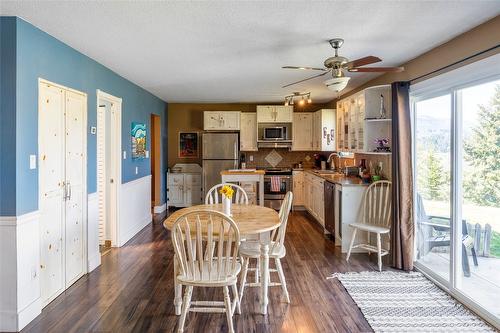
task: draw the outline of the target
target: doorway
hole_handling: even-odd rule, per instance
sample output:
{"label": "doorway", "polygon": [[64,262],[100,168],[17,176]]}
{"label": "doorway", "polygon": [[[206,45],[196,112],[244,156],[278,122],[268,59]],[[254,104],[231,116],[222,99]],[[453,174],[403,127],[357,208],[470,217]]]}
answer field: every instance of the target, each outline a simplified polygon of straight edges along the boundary
{"label": "doorway", "polygon": [[97,93],[97,176],[98,210],[99,246],[101,255],[105,255],[113,247],[118,246],[119,242],[119,192],[121,180],[121,99],[98,90]]}
{"label": "doorway", "polygon": [[152,209],[154,213],[159,213],[163,212],[164,208],[161,204],[161,117],[155,114],[151,114],[151,173],[152,177],[151,188],[151,203]]}

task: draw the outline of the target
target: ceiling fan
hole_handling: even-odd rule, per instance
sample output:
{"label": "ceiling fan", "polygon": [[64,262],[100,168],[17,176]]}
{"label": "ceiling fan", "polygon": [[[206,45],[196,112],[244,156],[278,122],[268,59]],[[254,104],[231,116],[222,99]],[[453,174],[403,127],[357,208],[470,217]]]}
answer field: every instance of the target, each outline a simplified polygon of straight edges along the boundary
{"label": "ceiling fan", "polygon": [[340,38],[336,38],[328,41],[335,51],[335,55],[326,59],[324,63],[325,68],[288,66],[284,66],[281,68],[288,69],[311,70],[322,71],[323,73],[285,85],[281,88],[284,88],[331,73],[332,75],[332,79],[327,80],[323,83],[330,89],[338,92],[345,88],[350,78],[344,75],[344,70],[350,72],[400,72],[405,69],[402,67],[361,67],[363,66],[383,61],[379,58],[374,56],[369,56],[350,61],[345,57],[338,55],[338,49],[343,45],[344,40]]}

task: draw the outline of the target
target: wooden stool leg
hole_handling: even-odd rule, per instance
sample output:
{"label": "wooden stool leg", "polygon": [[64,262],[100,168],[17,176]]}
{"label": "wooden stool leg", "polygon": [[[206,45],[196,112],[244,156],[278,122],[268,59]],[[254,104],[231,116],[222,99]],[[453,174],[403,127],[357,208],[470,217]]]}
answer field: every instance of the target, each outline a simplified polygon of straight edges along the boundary
{"label": "wooden stool leg", "polygon": [[380,273],[382,270],[382,255],[381,250],[382,252],[381,245],[381,237],[380,233],[377,233],[377,244],[378,262],[378,266]]}
{"label": "wooden stool leg", "polygon": [[224,300],[226,312],[227,321],[228,325],[228,332],[230,333],[234,333],[234,331],[232,319],[232,309],[230,297],[229,292],[229,288],[226,286],[223,287],[224,295]]}
{"label": "wooden stool leg", "polygon": [[285,300],[287,303],[291,303],[290,302],[289,294],[287,289],[286,282],[280,259],[278,258],[275,259],[275,264],[277,269],[281,285]]}
{"label": "wooden stool leg", "polygon": [[348,263],[351,254],[352,248],[354,244],[356,234],[357,230],[357,228],[354,228],[351,239],[349,247],[347,254],[346,260]]}
{"label": "wooden stool leg", "polygon": [[240,287],[239,298],[240,296],[240,305],[242,300],[247,277],[248,269],[250,258],[244,258],[243,268],[241,276]]}
{"label": "wooden stool leg", "polygon": [[188,310],[189,311],[192,294],[193,288],[193,286],[187,286],[186,289],[184,297],[184,301],[182,305],[182,310],[181,315],[179,319],[179,324],[178,333],[182,333],[184,331],[184,327],[187,314]]}

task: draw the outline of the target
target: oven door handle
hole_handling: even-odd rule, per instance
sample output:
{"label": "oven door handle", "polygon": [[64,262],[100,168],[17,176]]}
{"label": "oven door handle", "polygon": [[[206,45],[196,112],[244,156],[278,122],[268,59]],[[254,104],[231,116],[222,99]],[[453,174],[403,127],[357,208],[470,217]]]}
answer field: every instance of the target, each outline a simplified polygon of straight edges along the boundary
{"label": "oven door handle", "polygon": [[[285,179],[289,179],[292,177],[288,175],[276,175],[276,177],[279,177]],[[271,177],[275,177],[273,176],[269,176],[265,175],[264,178],[265,179],[270,179]]]}

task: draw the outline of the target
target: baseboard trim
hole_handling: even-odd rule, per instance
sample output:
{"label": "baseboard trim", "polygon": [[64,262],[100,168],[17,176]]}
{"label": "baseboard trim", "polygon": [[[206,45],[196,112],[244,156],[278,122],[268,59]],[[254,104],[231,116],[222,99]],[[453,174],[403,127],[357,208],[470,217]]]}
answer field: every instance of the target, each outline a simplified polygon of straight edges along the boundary
{"label": "baseboard trim", "polygon": [[165,202],[163,205],[159,206],[154,206],[153,212],[155,213],[153,214],[159,214],[164,212],[165,210],[166,212],[167,206]]}
{"label": "baseboard trim", "polygon": [[124,237],[120,237],[120,242],[119,247],[123,246],[124,245],[130,240],[140,231],[150,223],[152,222],[152,214],[149,214],[143,218],[142,223],[138,225],[134,228],[132,228],[126,232]]}
{"label": "baseboard trim", "polygon": [[101,265],[101,256],[99,252],[88,258],[88,273],[92,272],[95,269],[99,266]]}
{"label": "baseboard trim", "polygon": [[16,332],[20,331],[40,314],[42,309],[41,299],[38,298],[23,309],[17,313],[8,311],[0,311],[0,332]]}

